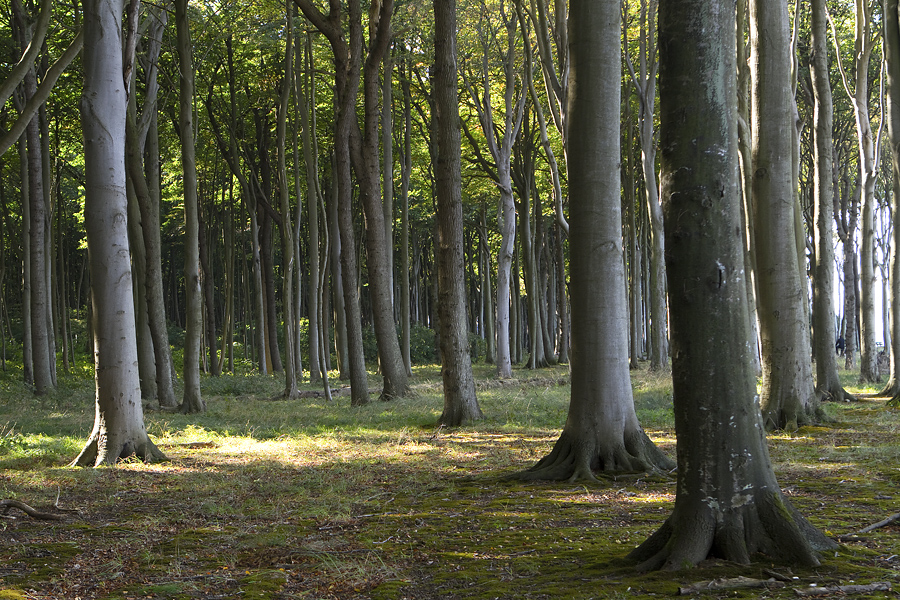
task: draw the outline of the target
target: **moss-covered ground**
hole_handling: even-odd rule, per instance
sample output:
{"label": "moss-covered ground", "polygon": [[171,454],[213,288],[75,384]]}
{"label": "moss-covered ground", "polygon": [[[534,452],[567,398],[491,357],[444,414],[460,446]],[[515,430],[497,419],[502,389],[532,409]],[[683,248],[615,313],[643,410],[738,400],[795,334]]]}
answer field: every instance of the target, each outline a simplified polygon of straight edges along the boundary
{"label": "moss-covered ground", "polygon": [[[434,427],[442,407],[438,370],[432,366],[415,372],[415,397],[351,409],[346,395],[328,405],[323,399],[274,400],[282,386],[276,378],[252,376],[203,379],[208,413],[188,416],[146,410],[147,429],[170,460],[156,464],[125,462],[112,469],[74,469],[66,466],[87,438],[93,421],[92,382],[87,378],[64,380],[58,393],[37,399],[12,380],[0,380],[0,499],[16,499],[43,510],[65,509],[63,521],[38,521],[12,509],[0,522],[0,599],[143,598],[147,599],[284,598],[336,599],[657,598],[676,594],[679,586],[722,577],[768,578],[773,571],[792,579],[784,589],[708,592],[706,598],[790,598],[802,587],[888,581],[900,590],[900,522],[844,543],[814,570],[771,564],[760,557],[750,567],[713,561],[683,572],[638,574],[625,555],[663,523],[674,503],[675,474],[629,475],[593,483],[521,483],[504,477],[532,464],[550,450],[566,417],[568,390],[566,368],[516,372],[516,379],[498,383],[487,368],[479,368],[479,400],[488,419],[474,426],[449,430]],[[884,400],[825,406],[831,422],[769,437],[774,466],[784,491],[803,514],[834,537],[845,536],[900,511],[900,410],[885,407]],[[633,374],[638,412],[645,429],[666,452],[674,455],[670,381],[642,370]]]}

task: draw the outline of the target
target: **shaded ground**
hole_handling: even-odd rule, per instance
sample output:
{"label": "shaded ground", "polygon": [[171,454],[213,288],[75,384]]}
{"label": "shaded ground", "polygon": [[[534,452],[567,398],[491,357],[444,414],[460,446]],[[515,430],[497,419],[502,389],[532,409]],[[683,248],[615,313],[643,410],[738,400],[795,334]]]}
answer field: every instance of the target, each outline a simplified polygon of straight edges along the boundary
{"label": "shaded ground", "polygon": [[[597,484],[525,484],[503,480],[502,475],[527,467],[549,451],[559,431],[538,426],[530,430],[502,416],[477,427],[451,431],[405,425],[374,426],[408,405],[372,406],[371,419],[356,415],[314,433],[277,426],[262,432],[231,433],[222,424],[242,410],[281,411],[286,424],[293,413],[309,420],[310,399],[275,403],[224,396],[210,399],[210,413],[188,428],[157,412],[147,418],[170,462],[156,465],[125,464],[115,469],[69,469],[50,450],[56,438],[0,437],[0,498],[15,498],[50,512],[58,494],[60,508],[74,510],[61,521],[36,521],[13,509],[14,519],[0,519],[0,598],[74,599],[79,598],[316,598],[329,599],[646,598],[675,595],[679,586],[724,576],[768,577],[767,569],[796,578],[786,589],[705,594],[710,598],[795,598],[793,587],[887,581],[900,588],[900,524],[884,527],[844,545],[818,569],[800,571],[760,562],[748,567],[711,563],[698,570],[639,576],[621,558],[659,526],[672,509],[674,478],[630,476]],[[851,405],[829,405],[836,422],[825,428],[804,428],[794,435],[769,437],[780,483],[802,513],[833,536],[847,535],[897,512],[900,505],[900,414],[874,399]],[[520,413],[533,403],[553,414],[568,392],[554,377],[482,390],[486,413]],[[669,454],[675,453],[672,432],[662,428],[648,432]],[[339,420],[350,408],[332,405],[318,417]],[[419,402],[441,404],[428,396],[428,383],[408,408],[415,412]]]}

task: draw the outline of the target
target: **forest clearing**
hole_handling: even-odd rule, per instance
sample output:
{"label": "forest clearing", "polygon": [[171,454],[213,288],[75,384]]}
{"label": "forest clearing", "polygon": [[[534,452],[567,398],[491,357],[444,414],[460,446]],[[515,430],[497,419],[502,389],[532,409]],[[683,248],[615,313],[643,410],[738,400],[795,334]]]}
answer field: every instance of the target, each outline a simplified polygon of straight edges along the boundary
{"label": "forest clearing", "polygon": [[[855,537],[846,537],[897,512],[900,484],[900,412],[877,399],[824,404],[830,422],[768,437],[774,470],[786,496],[812,523],[841,544],[815,568],[787,567],[756,558],[749,566],[708,559],[695,569],[640,574],[624,556],[658,527],[673,510],[675,474],[622,474],[593,482],[518,482],[507,477],[531,466],[551,448],[564,421],[569,401],[568,369],[515,370],[513,380],[496,380],[486,365],[475,368],[485,420],[463,428],[437,428],[442,399],[437,366],[415,369],[412,397],[351,408],[347,397],[282,400],[280,378],[254,375],[202,378],[207,412],[188,416],[145,408],[148,433],[169,460],[152,464],[126,460],[114,468],[67,468],[90,433],[94,417],[94,391],[90,377],[67,377],[54,394],[36,398],[14,377],[4,378],[0,396],[0,495],[62,517],[58,520],[37,520],[12,507],[0,521],[0,599],[135,598],[333,598],[337,599],[524,598],[644,598],[676,595],[682,587],[719,578],[770,580],[771,589],[723,590],[691,595],[706,598],[794,598],[797,590],[887,582],[897,588],[900,571],[900,524],[888,525]],[[648,435],[671,457],[675,453],[671,378],[642,369],[632,372],[637,413]],[[841,371],[846,388],[857,394],[873,390],[855,387],[857,374]],[[853,597],[893,597],[897,592],[873,592]],[[370,388],[379,382],[370,372]]]}

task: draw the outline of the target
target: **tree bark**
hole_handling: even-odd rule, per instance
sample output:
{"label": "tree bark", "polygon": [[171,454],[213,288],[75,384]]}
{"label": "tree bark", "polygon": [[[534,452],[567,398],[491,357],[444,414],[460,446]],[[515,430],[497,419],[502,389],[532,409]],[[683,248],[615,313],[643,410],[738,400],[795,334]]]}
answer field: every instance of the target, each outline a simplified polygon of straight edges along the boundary
{"label": "tree bark", "polygon": [[435,165],[438,237],[436,241],[438,257],[438,319],[444,399],[444,409],[438,423],[447,426],[458,426],[482,419],[483,415],[477,401],[469,351],[465,293],[464,271],[463,222],[461,179],[461,144],[459,124],[458,85],[456,58],[456,0],[434,0],[435,26],[435,63],[433,75],[434,128],[437,145],[437,159]]}
{"label": "tree bark", "polygon": [[380,180],[378,118],[379,69],[390,44],[390,24],[394,0],[384,0],[380,5],[380,12],[374,20],[370,19],[370,38],[363,70],[364,120],[362,133],[355,118],[352,125],[351,154],[360,189],[360,199],[365,215],[366,263],[373,321],[383,382],[381,401],[406,396],[409,391],[408,379],[399,344],[393,310],[392,261],[387,257],[393,253],[393,243],[386,235],[385,209],[382,202]]}
{"label": "tree bark", "polygon": [[[893,215],[900,215],[900,11],[898,11],[898,0],[884,0],[884,52],[887,68],[886,114],[891,150],[892,186],[891,203],[891,211]],[[891,319],[890,376],[880,395],[891,396],[891,404],[895,405],[900,404],[900,300],[900,232],[900,226],[895,222],[891,232],[890,283],[893,300],[891,304]]]}
{"label": "tree bark", "polygon": [[87,0],[84,4],[85,40],[84,64],[85,82],[81,103],[85,148],[85,224],[90,254],[93,309],[92,327],[95,342],[96,404],[94,429],[85,447],[72,464],[83,466],[113,464],[120,458],[135,454],[147,461],[165,458],[148,437],[143,422],[135,336],[135,325],[126,222],[127,204],[125,185],[125,122],[126,102],[123,80],[121,25],[122,3],[116,0]]}
{"label": "tree bark", "polygon": [[201,282],[199,251],[199,228],[196,163],[194,137],[193,110],[194,77],[190,31],[187,10],[187,0],[174,0],[179,68],[179,127],[181,138],[184,196],[185,229],[184,246],[185,251],[184,268],[186,303],[185,311],[186,327],[183,370],[184,388],[181,411],[185,413],[204,412],[205,406],[200,390],[200,369],[199,364],[202,329]]}
{"label": "tree bark", "polygon": [[820,564],[815,550],[836,546],[798,514],[780,491],[770,463],[760,414],[756,404],[756,379],[751,358],[754,349],[749,333],[741,221],[736,124],[735,12],[733,3],[721,0],[660,1],[660,47],[667,49],[661,56],[660,79],[661,181],[666,230],[667,272],[669,279],[678,478],[674,511],[662,527],[630,555],[642,569],[683,569],[711,556],[746,564],[759,551],[777,560],[809,566]]}
{"label": "tree bark", "polygon": [[812,52],[810,66],[814,97],[813,138],[814,166],[813,175],[814,199],[814,244],[816,257],[813,283],[812,315],[815,335],[813,352],[816,368],[816,391],[819,398],[840,401],[852,399],[851,395],[842,387],[838,374],[834,343],[837,339],[834,314],[834,251],[833,247],[834,229],[833,211],[832,158],[833,101],[829,77],[826,23],[827,17],[825,0],[812,0],[811,33]]}
{"label": "tree bark", "polygon": [[671,468],[673,462],[652,443],[640,426],[634,408],[628,360],[628,313],[623,255],[619,165],[620,155],[620,4],[614,0],[573,0],[570,5],[569,33],[571,69],[569,81],[567,173],[569,177],[570,201],[570,292],[573,327],[571,334],[571,395],[568,417],[561,435],[550,454],[520,476],[525,479],[594,479],[594,471],[637,471]]}
{"label": "tree bark", "polygon": [[793,97],[790,82],[791,71],[789,17],[786,1],[750,0],[752,95],[752,168],[751,184],[757,268],[758,308],[762,346],[763,379],[760,406],[766,428],[793,431],[800,426],[817,420],[819,408],[814,389],[809,355],[810,351],[809,324],[805,308],[807,302],[806,281],[801,282],[794,224],[794,183],[792,163]]}

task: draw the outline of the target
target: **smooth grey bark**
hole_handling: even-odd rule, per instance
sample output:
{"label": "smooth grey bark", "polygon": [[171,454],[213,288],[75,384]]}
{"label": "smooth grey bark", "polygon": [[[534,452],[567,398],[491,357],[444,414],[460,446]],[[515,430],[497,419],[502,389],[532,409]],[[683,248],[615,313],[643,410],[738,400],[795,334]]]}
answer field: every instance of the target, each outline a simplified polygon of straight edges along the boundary
{"label": "smooth grey bark", "polygon": [[444,402],[443,412],[438,422],[442,425],[454,427],[482,419],[483,415],[477,400],[469,352],[465,291],[461,165],[461,143],[459,123],[458,80],[456,59],[457,39],[456,0],[434,0],[435,30],[434,37],[435,59],[433,74],[434,122],[433,127],[437,149],[437,158],[434,170],[436,180],[438,291],[438,320]]}
{"label": "smooth grey bark", "polygon": [[649,295],[650,329],[648,335],[651,370],[665,369],[668,365],[668,336],[664,222],[657,184],[656,169],[656,157],[655,104],[658,66],[658,58],[656,38],[656,17],[658,0],[642,0],[640,11],[639,68],[635,72],[629,57],[628,64],[639,102],[638,126],[644,189],[650,220],[650,261],[648,266],[650,275]]}
{"label": "smooth grey bark", "polygon": [[498,378],[508,378],[512,376],[512,359],[511,336],[516,334],[510,332],[512,303],[511,292],[512,265],[516,234],[516,215],[511,168],[513,144],[520,130],[524,116],[526,93],[520,90],[516,98],[515,57],[515,45],[517,30],[514,17],[503,13],[507,39],[506,47],[500,58],[504,74],[503,91],[504,112],[502,125],[495,121],[492,97],[492,81],[489,69],[489,57],[493,40],[489,40],[483,31],[481,36],[482,54],[481,71],[478,83],[480,90],[465,77],[465,85],[474,103],[493,164],[482,161],[483,166],[491,169],[499,192],[498,222],[502,238],[497,257],[497,290],[496,313],[497,351],[496,361]]}
{"label": "smooth grey bark", "polygon": [[621,84],[620,5],[616,0],[572,0],[568,34],[571,65],[567,113],[567,168],[570,194],[570,291],[573,328],[571,335],[571,396],[566,424],[551,453],[518,477],[525,479],[594,479],[596,471],[639,471],[672,468],[672,462],[644,433],[635,414],[628,359],[628,311],[623,253],[620,188],[620,94]]}
{"label": "smooth grey bark", "polygon": [[811,0],[811,50],[810,70],[814,101],[813,130],[813,190],[815,267],[813,282],[812,312],[814,333],[813,352],[816,368],[816,394],[823,400],[843,401],[854,399],[842,386],[839,378],[834,344],[837,339],[834,312],[834,238],[832,164],[833,101],[828,69],[828,46],[826,36],[826,9],[825,0]]}
{"label": "smooth grey bark", "polygon": [[[887,85],[885,117],[887,121],[891,154],[892,182],[891,209],[892,215],[900,215],[900,11],[898,11],[898,0],[884,0],[884,52],[886,64],[886,79]],[[891,397],[890,404],[895,406],[900,404],[900,300],[900,231],[900,226],[895,222],[891,233],[890,284],[892,295],[890,328],[891,332],[890,365],[890,376],[880,395]]]}
{"label": "smooth grey bark", "polygon": [[193,115],[194,76],[190,30],[187,11],[187,0],[174,0],[179,72],[179,127],[181,139],[181,156],[183,172],[185,226],[184,245],[184,269],[186,302],[185,313],[186,324],[183,373],[184,389],[180,410],[185,413],[204,412],[205,408],[200,389],[200,358],[202,329],[201,280],[199,248],[199,215]]}
{"label": "smooth grey bark", "polygon": [[362,17],[359,0],[350,0],[347,5],[348,31],[345,36],[342,26],[344,8],[337,2],[330,3],[328,15],[324,14],[308,0],[294,0],[306,18],[329,40],[335,61],[335,138],[334,167],[336,194],[337,223],[340,239],[341,286],[343,294],[348,371],[351,385],[351,405],[356,406],[369,402],[367,377],[362,345],[361,312],[357,282],[357,266],[353,208],[350,146],[352,130],[356,123],[356,101],[361,75],[363,43]]}
{"label": "smooth grey bark", "polygon": [[[291,95],[293,76],[293,14],[293,0],[286,0],[286,25],[284,71],[276,121],[277,172],[280,204],[280,220],[279,227],[282,245],[282,301],[285,356],[284,367],[285,379],[284,398],[299,398],[298,382],[302,375],[302,371],[298,372],[298,348],[295,342],[295,322],[300,316],[295,314],[294,291],[294,270],[295,266],[293,221],[291,217],[290,194],[288,179],[286,154],[287,116]],[[298,189],[296,190],[298,206],[301,202]]]}
{"label": "smooth grey bark", "polygon": [[[149,13],[146,84],[146,93],[143,109],[140,115],[136,114],[136,94],[130,94],[126,118],[126,174],[129,185],[133,187],[139,215],[140,233],[145,253],[142,270],[135,266],[136,273],[143,277],[142,285],[147,315],[147,320],[152,346],[156,397],[161,407],[173,408],[177,406],[173,382],[175,378],[166,322],[162,274],[162,257],[160,232],[158,172],[158,132],[155,126],[156,121],[158,84],[157,79],[157,64],[161,49],[162,34],[168,20],[167,11],[153,8]],[[142,156],[146,147],[147,153],[146,176]]]}
{"label": "smooth grey bark", "polygon": [[878,371],[875,338],[876,320],[874,302],[876,276],[874,270],[874,215],[876,202],[875,191],[880,150],[880,127],[876,138],[873,134],[868,104],[869,100],[869,64],[872,53],[876,46],[876,26],[872,25],[872,7],[865,0],[856,0],[855,5],[855,25],[853,75],[852,87],[843,66],[837,36],[834,36],[836,51],[835,55],[840,71],[844,88],[851,102],[855,116],[862,199],[859,248],[860,272],[858,306],[860,317],[860,383],[872,383],[882,381]]}
{"label": "smooth grey bark", "polygon": [[383,385],[380,400],[389,400],[407,395],[410,389],[406,368],[402,356],[394,318],[393,303],[392,260],[387,257],[393,252],[393,243],[387,235],[388,225],[385,221],[385,209],[381,197],[378,124],[379,116],[378,95],[379,87],[379,70],[390,44],[390,27],[394,0],[384,0],[377,15],[370,15],[370,30],[363,70],[364,118],[361,132],[356,118],[351,125],[351,155],[359,186],[360,200],[365,216],[365,232],[366,262],[372,318],[375,333]]}
{"label": "smooth grey bark", "polygon": [[809,524],[791,505],[778,486],[770,462],[760,413],[756,405],[756,378],[750,353],[756,350],[749,335],[738,171],[734,3],[727,0],[660,0],[660,59],[660,156],[670,298],[674,400],[678,469],[675,506],[671,515],[659,530],[629,555],[644,569],[684,569],[712,557],[745,564],[758,551],[778,561],[810,566],[820,564],[816,550],[837,546]]}
{"label": "smooth grey bark", "polygon": [[[321,272],[319,254],[319,208],[321,192],[318,186],[318,156],[315,131],[316,116],[315,109],[315,71],[312,66],[312,45],[311,36],[307,35],[303,53],[304,69],[295,69],[295,89],[297,108],[300,120],[302,148],[305,168],[308,216],[308,240],[309,280],[317,284],[308,286],[307,296],[309,317],[308,333],[310,342],[309,355],[309,368],[311,381],[318,381],[322,378],[324,358],[320,359],[320,328],[324,326],[319,319],[319,298],[321,291],[318,287]],[[300,72],[305,72],[308,79],[305,86],[301,84]],[[297,61],[301,60],[301,53],[297,51]]]}
{"label": "smooth grey bark", "polygon": [[750,22],[752,89],[751,127],[752,131],[751,158],[753,166],[751,180],[758,296],[757,301],[762,347],[762,370],[763,376],[760,406],[766,428],[793,431],[800,426],[817,420],[819,408],[811,372],[809,325],[805,305],[808,301],[805,278],[801,282],[796,242],[794,214],[795,209],[792,136],[794,111],[794,101],[791,86],[790,33],[787,0],[750,0]]}
{"label": "smooth grey bark", "polygon": [[[409,78],[405,71],[401,81],[403,112],[403,134],[401,162],[400,215],[401,220],[400,259],[401,289],[400,295],[401,351],[408,376],[412,375],[411,350],[411,316],[409,234],[410,230],[409,219],[409,192],[412,166],[411,125],[411,97]],[[407,62],[404,60],[404,71]]]}
{"label": "smooth grey bark", "polygon": [[137,361],[134,312],[126,222],[127,206],[125,183],[125,126],[126,100],[123,79],[121,24],[122,2],[115,0],[86,0],[84,4],[85,42],[84,64],[85,80],[81,103],[81,110],[85,152],[85,222],[91,267],[91,283],[93,308],[92,327],[95,344],[96,407],[94,428],[89,440],[72,465],[95,466],[115,463],[117,459],[135,454],[146,461],[166,458],[149,438],[144,428]]}

